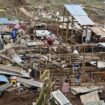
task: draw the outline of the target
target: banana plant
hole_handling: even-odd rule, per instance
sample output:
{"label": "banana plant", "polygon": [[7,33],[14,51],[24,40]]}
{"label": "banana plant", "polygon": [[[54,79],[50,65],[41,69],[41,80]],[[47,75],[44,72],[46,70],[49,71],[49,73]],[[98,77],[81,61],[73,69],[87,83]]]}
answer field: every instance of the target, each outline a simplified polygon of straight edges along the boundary
{"label": "banana plant", "polygon": [[50,71],[49,70],[45,70],[45,72],[41,75],[40,80],[43,81],[43,85],[40,92],[39,96],[37,100],[36,105],[49,105],[50,96],[52,89],[53,86],[55,82],[52,82],[50,76]]}

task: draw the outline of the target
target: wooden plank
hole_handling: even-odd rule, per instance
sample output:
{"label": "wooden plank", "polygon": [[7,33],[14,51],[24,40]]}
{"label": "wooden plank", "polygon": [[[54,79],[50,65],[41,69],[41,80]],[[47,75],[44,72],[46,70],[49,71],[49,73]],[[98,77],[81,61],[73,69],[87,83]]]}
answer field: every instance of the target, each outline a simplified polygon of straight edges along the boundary
{"label": "wooden plank", "polygon": [[13,76],[25,77],[23,75],[16,73],[11,72],[9,71],[10,72],[6,71],[0,70],[0,74],[8,75]]}
{"label": "wooden plank", "polygon": [[23,69],[19,67],[16,67],[3,65],[0,64],[0,70],[4,71],[8,71],[21,74]]}

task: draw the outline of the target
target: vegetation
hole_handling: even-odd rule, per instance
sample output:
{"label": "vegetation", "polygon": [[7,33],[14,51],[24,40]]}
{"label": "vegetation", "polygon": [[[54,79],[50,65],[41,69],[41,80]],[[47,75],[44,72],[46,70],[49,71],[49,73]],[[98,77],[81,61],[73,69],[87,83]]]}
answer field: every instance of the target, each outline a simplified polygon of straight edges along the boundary
{"label": "vegetation", "polygon": [[42,75],[40,79],[42,79],[40,80],[44,82],[42,83],[44,83],[42,88],[41,89],[39,97],[36,103],[36,105],[50,105],[47,103],[49,103],[51,91],[54,84],[55,83],[51,81],[50,71],[49,70],[45,70],[45,71]]}

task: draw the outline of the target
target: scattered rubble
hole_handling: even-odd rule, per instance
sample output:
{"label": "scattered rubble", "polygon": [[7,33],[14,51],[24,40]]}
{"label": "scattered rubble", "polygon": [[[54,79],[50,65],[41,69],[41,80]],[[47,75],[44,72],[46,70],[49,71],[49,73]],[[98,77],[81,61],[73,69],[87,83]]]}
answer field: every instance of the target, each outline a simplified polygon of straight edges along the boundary
{"label": "scattered rubble", "polygon": [[[15,10],[17,19],[11,20],[8,18],[0,18],[0,79],[0,105],[45,105],[78,105],[105,105],[105,98],[100,98],[100,93],[104,95],[105,77],[105,59],[105,27],[97,23],[92,19],[89,16],[81,5],[73,4],[67,4],[60,6],[64,9],[54,11],[55,9],[51,10],[48,5],[44,6],[40,5],[33,7],[28,8],[27,6],[23,6],[26,1],[17,0],[17,5],[18,7],[13,9]],[[21,19],[20,14],[27,18]],[[62,84],[65,91],[64,93],[62,90]],[[10,1],[14,4],[16,2]],[[17,102],[16,104],[15,99]]]}

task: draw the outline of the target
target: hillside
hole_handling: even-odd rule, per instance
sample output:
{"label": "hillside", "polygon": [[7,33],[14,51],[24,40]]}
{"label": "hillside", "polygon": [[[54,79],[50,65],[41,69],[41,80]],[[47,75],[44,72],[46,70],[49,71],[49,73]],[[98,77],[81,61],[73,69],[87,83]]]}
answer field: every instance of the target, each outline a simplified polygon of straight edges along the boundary
{"label": "hillside", "polygon": [[[17,17],[21,19],[25,19],[26,17],[22,14],[19,12],[18,13],[18,8],[22,6],[23,6],[28,10],[32,10],[36,7],[34,6],[45,6],[43,7],[47,6],[49,9],[50,10],[57,11],[61,11],[62,13],[62,9],[58,7],[63,7],[62,5],[65,3],[71,3],[69,2],[78,3],[82,3],[86,6],[86,10],[87,12],[93,20],[100,22],[98,21],[103,20],[102,22],[104,22],[105,20],[104,21],[105,17],[105,3],[102,3],[101,0],[100,1],[98,0],[5,0],[5,3],[4,0],[0,0],[0,8],[5,10],[5,12],[0,12],[0,17],[6,17],[11,19],[12,18]],[[17,10],[17,14],[16,12]],[[90,1],[92,2],[89,2]]]}

